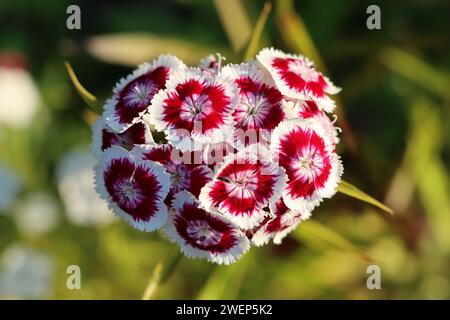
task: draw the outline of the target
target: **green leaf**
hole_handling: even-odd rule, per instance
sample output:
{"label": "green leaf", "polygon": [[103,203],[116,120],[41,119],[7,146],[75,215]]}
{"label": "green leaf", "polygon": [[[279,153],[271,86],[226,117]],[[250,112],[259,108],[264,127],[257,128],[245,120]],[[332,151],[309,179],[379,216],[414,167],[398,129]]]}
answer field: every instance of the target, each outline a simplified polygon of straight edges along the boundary
{"label": "green leaf", "polygon": [[294,237],[306,245],[315,249],[322,250],[332,249],[340,251],[353,253],[357,255],[365,261],[371,262],[374,260],[359,248],[338,233],[317,221],[312,219],[302,222],[294,233]]}
{"label": "green leaf", "polygon": [[393,210],[388,207],[379,201],[370,196],[356,187],[351,184],[347,182],[342,180],[338,188],[338,191],[342,193],[355,198],[373,205],[391,214],[393,214]]}
{"label": "green leaf", "polygon": [[82,99],[83,99],[85,103],[91,107],[94,111],[98,111],[101,110],[101,106],[99,104],[98,100],[95,96],[85,89],[78,79],[72,67],[69,62],[64,62],[66,69],[71,80],[73,85]]}
{"label": "green leaf", "polygon": [[381,61],[387,68],[413,82],[430,92],[435,93],[444,97],[448,97],[448,90],[450,83],[448,75],[445,71],[436,69],[436,68],[428,64],[416,56],[408,52],[393,47],[389,47],[381,50],[380,57]]}
{"label": "green leaf", "polygon": [[235,52],[240,52],[244,49],[246,44],[248,43],[252,33],[251,23],[242,1],[243,0],[214,0],[214,4],[225,32],[230,42],[232,47]]}
{"label": "green leaf", "polygon": [[197,297],[197,300],[210,300],[221,299],[230,300],[237,299],[242,285],[244,283],[244,279],[253,265],[253,252],[249,252],[235,263],[231,265],[223,266],[215,266],[212,271],[207,280],[201,289]]}
{"label": "green leaf", "polygon": [[159,262],[154,269],[153,273],[148,283],[144,293],[141,300],[151,300],[158,288],[168,280],[173,273],[181,258],[182,254],[178,247],[172,246],[170,251],[164,260]]}
{"label": "green leaf", "polygon": [[257,52],[259,48],[259,44],[261,37],[262,32],[268,18],[269,14],[271,11],[272,6],[270,2],[266,2],[262,10],[253,32],[250,40],[246,50],[244,56],[243,60],[246,61],[253,57]]}
{"label": "green leaf", "polygon": [[104,34],[92,36],[86,40],[86,49],[89,54],[102,61],[109,63],[126,66],[133,68],[142,63],[153,59],[159,55],[169,52],[179,57],[188,64],[198,64],[200,59],[214,52],[220,52],[224,55],[228,55],[232,53],[224,47],[212,47],[196,42],[191,41],[178,37],[162,36],[144,32],[125,32],[127,33]]}
{"label": "green leaf", "polygon": [[433,234],[433,238],[436,242],[441,250],[450,252],[450,234],[447,229],[450,224],[450,192],[449,175],[445,164],[442,159],[441,155],[443,151],[445,143],[445,135],[443,127],[446,123],[444,118],[439,110],[438,106],[433,104],[432,100],[424,97],[420,97],[414,100],[410,108],[410,116],[411,120],[409,139],[405,155],[405,161],[404,166],[409,175],[416,190],[427,217],[427,222]]}

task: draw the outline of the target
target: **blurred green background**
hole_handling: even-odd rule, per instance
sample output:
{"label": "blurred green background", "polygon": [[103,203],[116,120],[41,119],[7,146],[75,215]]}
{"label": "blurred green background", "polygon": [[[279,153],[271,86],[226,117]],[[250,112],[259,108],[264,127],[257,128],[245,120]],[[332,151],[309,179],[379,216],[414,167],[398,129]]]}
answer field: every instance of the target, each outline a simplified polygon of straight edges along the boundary
{"label": "blurred green background", "polygon": [[[450,193],[449,96],[450,38],[448,20],[450,5],[445,0],[383,1],[281,1],[274,1],[258,47],[271,45],[289,52],[304,52],[343,90],[339,97],[339,125],[345,130],[338,151],[345,165],[344,179],[392,207],[396,214],[390,216],[376,208],[338,193],[314,211],[314,219],[351,242],[374,261],[368,261],[339,243],[342,239],[305,223],[280,245],[253,249],[234,265],[217,267],[202,260],[182,259],[169,280],[155,294],[155,298],[338,299],[450,299]],[[115,299],[139,299],[156,264],[165,257],[172,246],[157,233],[142,233],[115,219],[94,193],[92,171],[94,160],[89,150],[91,134],[89,127],[95,117],[73,89],[63,65],[65,59],[72,64],[81,82],[102,101],[110,95],[112,86],[137,64],[169,51],[191,65],[207,54],[220,52],[231,62],[239,62],[265,2],[256,0],[95,1],[1,0],[0,8],[0,298]],[[66,9],[72,3],[81,7],[81,30],[68,30]],[[381,7],[381,30],[368,30],[366,9],[372,3]],[[372,263],[381,267],[381,290],[368,290],[366,269]],[[70,264],[81,267],[81,290],[68,290],[66,269]]]}

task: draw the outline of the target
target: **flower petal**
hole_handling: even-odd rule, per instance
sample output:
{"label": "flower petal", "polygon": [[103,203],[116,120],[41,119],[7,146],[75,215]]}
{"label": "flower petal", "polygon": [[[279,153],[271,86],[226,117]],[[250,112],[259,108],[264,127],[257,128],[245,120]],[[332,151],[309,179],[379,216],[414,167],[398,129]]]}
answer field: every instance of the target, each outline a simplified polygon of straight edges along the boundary
{"label": "flower petal", "polygon": [[203,160],[205,164],[209,165],[213,169],[223,164],[224,160],[227,156],[231,154],[235,154],[237,151],[232,145],[227,142],[219,142],[221,143],[208,144],[204,145],[202,155],[203,153]]}
{"label": "flower petal", "polygon": [[210,54],[200,60],[199,68],[203,71],[212,74],[210,75],[214,75],[219,72],[220,64],[217,55]]}
{"label": "flower petal", "polygon": [[118,133],[111,129],[106,123],[104,117],[99,117],[95,122],[92,128],[93,136],[91,147],[92,152],[97,158],[101,158],[101,153],[108,148],[114,145],[122,147],[129,150],[136,144],[148,144],[154,142],[149,126],[141,120],[137,122],[121,133]]}
{"label": "flower petal", "polygon": [[170,240],[180,245],[181,251],[187,256],[193,258],[205,258],[214,263],[227,265],[233,263],[249,250],[250,246],[249,240],[239,228],[218,213],[209,212],[199,208],[199,204],[197,199],[193,195],[186,191],[181,191],[175,195],[172,206],[173,210],[170,215],[168,223],[165,228],[165,232]]}
{"label": "flower petal", "polygon": [[286,205],[281,197],[277,202],[270,204],[270,209],[274,217],[267,217],[256,232],[252,235],[252,242],[257,246],[261,246],[267,244],[272,238],[274,243],[275,244],[281,244],[282,240],[291,232],[296,229],[299,224],[310,217],[312,213],[308,212],[303,213],[290,210]]}
{"label": "flower petal", "polygon": [[286,119],[308,119],[315,118],[310,121],[319,121],[323,125],[327,132],[327,135],[331,138],[335,145],[339,143],[339,129],[334,126],[335,120],[331,120],[328,115],[321,111],[314,100],[300,100],[284,99],[282,104],[286,115]]}

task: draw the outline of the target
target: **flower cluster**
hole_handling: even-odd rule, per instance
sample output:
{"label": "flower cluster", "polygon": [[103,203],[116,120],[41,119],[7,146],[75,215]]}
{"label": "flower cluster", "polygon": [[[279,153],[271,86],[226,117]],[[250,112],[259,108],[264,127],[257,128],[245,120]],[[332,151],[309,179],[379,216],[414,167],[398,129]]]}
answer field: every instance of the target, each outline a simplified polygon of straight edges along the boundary
{"label": "flower cluster", "polygon": [[317,70],[312,62],[303,56],[287,54],[275,49],[263,49],[254,60],[247,63],[222,66],[222,57],[212,55],[202,60],[198,67],[189,67],[172,55],[164,55],[150,63],[141,65],[132,73],[117,84],[111,98],[107,101],[103,114],[94,125],[93,150],[99,161],[96,167],[96,189],[115,213],[137,229],[147,231],[162,229],[168,239],[178,244],[184,254],[190,257],[201,257],[220,264],[232,264],[253,245],[260,246],[272,241],[277,244],[311,214],[324,198],[330,198],[336,191],[343,168],[335,149],[338,140],[338,132],[329,116],[336,106],[329,95],[337,93],[339,89]]}

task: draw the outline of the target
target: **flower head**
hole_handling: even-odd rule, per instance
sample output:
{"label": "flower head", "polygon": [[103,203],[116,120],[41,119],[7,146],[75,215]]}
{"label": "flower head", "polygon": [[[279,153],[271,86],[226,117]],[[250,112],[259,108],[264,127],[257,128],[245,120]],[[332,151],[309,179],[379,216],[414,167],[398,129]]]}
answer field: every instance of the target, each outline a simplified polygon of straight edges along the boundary
{"label": "flower head", "polygon": [[199,199],[204,208],[217,210],[223,214],[240,227],[244,229],[250,229],[256,226],[263,220],[267,213],[263,208],[280,197],[285,185],[286,178],[284,170],[275,163],[271,162],[271,158],[267,150],[257,144],[248,147],[235,154],[230,155],[226,158],[224,163],[219,169],[214,179],[202,188]]}
{"label": "flower head", "polygon": [[114,94],[112,98],[107,101],[104,114],[106,118],[106,121],[110,128],[117,132],[122,132],[139,120],[144,113],[146,113],[155,94],[161,89],[165,88],[166,82],[171,74],[175,71],[185,68],[184,62],[171,55],[162,55],[151,63],[145,63],[141,65],[132,73],[118,83],[114,89]]}
{"label": "flower head", "polygon": [[230,79],[222,76],[212,76],[194,67],[174,74],[167,83],[167,88],[155,95],[149,119],[158,131],[166,131],[168,142],[182,151],[198,149],[202,144],[220,142],[224,140],[228,133],[232,131],[233,121],[231,115],[235,108],[239,98],[236,86]]}
{"label": "flower head", "polygon": [[329,98],[327,94],[336,94],[341,90],[333,85],[331,81],[317,70],[312,62],[304,56],[289,54],[283,52],[272,48],[265,48],[257,56],[257,60],[264,66],[271,75],[281,93],[293,99],[311,99],[316,100],[321,108],[329,113],[334,109],[335,105],[333,100]]}
{"label": "flower head", "polygon": [[255,59],[247,63],[222,65],[224,58],[218,54],[203,58],[198,67],[188,67],[175,57],[168,55],[161,56],[150,64],[143,64],[115,87],[113,97],[108,100],[102,117],[94,124],[92,148],[100,163],[96,166],[96,188],[116,214],[137,229],[151,231],[163,227],[170,240],[179,244],[183,253],[190,257],[200,257],[219,264],[232,264],[250,248],[250,239],[257,247],[272,241],[277,245],[304,220],[309,218],[313,209],[325,198],[330,197],[336,192],[343,168],[336,150],[339,129],[329,113],[334,110],[335,104],[329,96],[340,91],[305,56],[288,54],[271,48],[262,50]]}
{"label": "flower head", "polygon": [[145,231],[152,231],[161,227],[167,222],[167,208],[163,201],[167,196],[169,189],[169,177],[162,166],[158,163],[146,160],[137,159],[130,154],[127,150],[117,146],[113,146],[103,152],[102,158],[99,164],[96,168],[96,186],[99,193],[103,198],[107,200],[110,206],[115,213],[137,229]]}
{"label": "flower head", "polygon": [[165,232],[171,241],[179,244],[183,253],[189,257],[198,258],[205,258],[212,262],[229,265],[234,262],[247,252],[250,246],[249,240],[239,228],[220,214],[206,211],[206,210],[199,208],[198,200],[191,194],[185,191],[181,191],[175,195],[172,206],[173,210],[170,215],[168,223],[165,228]]}
{"label": "flower head", "polygon": [[288,178],[288,183],[287,187],[283,193],[283,198],[288,208],[295,211],[306,212],[310,211],[319,204],[322,198],[328,198],[335,194],[343,168],[338,156],[335,152],[335,147],[333,142],[322,124],[313,118],[304,120],[298,119],[286,120],[281,123],[274,131],[271,142],[271,150],[275,158],[286,171]]}

